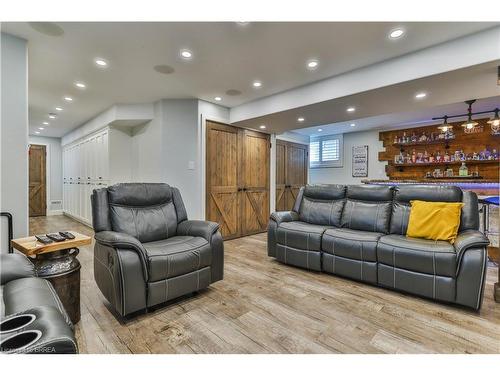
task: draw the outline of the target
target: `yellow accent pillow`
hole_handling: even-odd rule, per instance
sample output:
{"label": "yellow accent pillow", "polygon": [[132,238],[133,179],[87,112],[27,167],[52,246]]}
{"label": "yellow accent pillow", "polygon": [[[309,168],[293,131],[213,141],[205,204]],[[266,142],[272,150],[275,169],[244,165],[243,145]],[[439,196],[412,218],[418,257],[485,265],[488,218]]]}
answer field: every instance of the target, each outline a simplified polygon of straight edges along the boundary
{"label": "yellow accent pillow", "polygon": [[461,209],[464,205],[463,203],[431,202],[426,201],[412,200],[408,226],[406,235],[409,237],[415,237],[433,240],[441,240],[448,241],[453,244],[457,236],[460,223]]}

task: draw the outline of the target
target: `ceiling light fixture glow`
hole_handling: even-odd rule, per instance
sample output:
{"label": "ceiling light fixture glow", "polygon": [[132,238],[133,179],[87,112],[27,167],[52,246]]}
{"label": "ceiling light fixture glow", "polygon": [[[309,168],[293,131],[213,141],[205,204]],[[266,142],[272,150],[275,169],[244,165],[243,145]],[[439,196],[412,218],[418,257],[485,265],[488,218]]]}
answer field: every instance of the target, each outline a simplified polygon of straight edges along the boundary
{"label": "ceiling light fixture glow", "polygon": [[75,86],[81,89],[85,89],[86,87],[86,85],[82,82],[75,82]]}
{"label": "ceiling light fixture glow", "polygon": [[348,107],[347,110],[347,112],[353,112],[357,109],[354,107]]}
{"label": "ceiling light fixture glow", "polygon": [[397,39],[403,36],[405,32],[403,29],[399,28],[392,30],[389,35],[389,38],[392,39]]}
{"label": "ceiling light fixture glow", "polygon": [[319,61],[317,60],[309,60],[307,63],[307,68],[310,70],[315,70],[319,65]]}
{"label": "ceiling light fixture glow", "polygon": [[35,134],[40,134],[40,131],[35,131]]}
{"label": "ceiling light fixture glow", "polygon": [[50,119],[56,119],[57,117],[57,115],[53,113],[49,113],[48,116]]}
{"label": "ceiling light fixture glow", "polygon": [[316,130],[319,132],[322,132],[324,130],[320,128]]}
{"label": "ceiling light fixture glow", "polygon": [[63,111],[63,108],[59,107],[55,107],[56,110],[59,111]]}
{"label": "ceiling light fixture glow", "polygon": [[254,81],[252,84],[252,85],[254,88],[258,88],[262,87],[262,82],[258,81]]}
{"label": "ceiling light fixture glow", "polygon": [[37,129],[41,130],[44,130],[44,127],[40,127]]}
{"label": "ceiling light fixture glow", "polygon": [[355,123],[351,123],[350,125],[351,127],[355,127],[357,125]]}
{"label": "ceiling light fixture glow", "polygon": [[216,101],[222,101],[222,98],[219,96],[217,96],[213,99]]}
{"label": "ceiling light fixture glow", "polygon": [[49,122],[45,121],[41,124],[45,125],[49,125]]}
{"label": "ceiling light fixture glow", "polygon": [[63,100],[69,101],[67,102],[72,102],[73,100],[73,98],[68,96],[67,96],[63,98],[65,99]]}
{"label": "ceiling light fixture glow", "polygon": [[192,58],[193,57],[193,53],[189,50],[188,49],[184,49],[180,51],[180,55],[183,59],[188,60]]}
{"label": "ceiling light fixture glow", "polygon": [[107,67],[108,63],[107,61],[101,58],[96,58],[94,61],[97,66],[102,67]]}
{"label": "ceiling light fixture glow", "polygon": [[297,120],[299,122],[304,122],[305,120],[305,118],[303,117],[298,117]]}
{"label": "ceiling light fixture glow", "polygon": [[427,93],[423,92],[419,92],[421,93],[417,93],[415,96],[416,99],[422,99],[426,97],[427,95]]}
{"label": "ceiling light fixture glow", "polygon": [[266,127],[266,125],[260,125],[259,128],[261,129],[265,129]]}

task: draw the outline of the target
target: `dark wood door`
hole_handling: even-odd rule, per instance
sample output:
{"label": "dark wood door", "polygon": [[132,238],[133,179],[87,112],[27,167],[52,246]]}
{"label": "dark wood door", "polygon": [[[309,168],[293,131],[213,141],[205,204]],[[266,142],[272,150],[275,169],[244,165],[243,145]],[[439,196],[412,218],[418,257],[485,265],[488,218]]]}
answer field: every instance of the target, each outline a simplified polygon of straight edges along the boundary
{"label": "dark wood door", "polygon": [[226,239],[238,237],[240,232],[239,182],[239,174],[238,172],[240,163],[239,142],[239,132],[238,128],[211,122],[207,122],[206,133],[206,219],[217,222],[221,225],[221,230],[222,236]]}
{"label": "dark wood door", "polygon": [[276,211],[283,211],[287,210],[285,189],[286,181],[285,170],[286,172],[286,147],[285,142],[277,141],[276,144],[276,207]]}
{"label": "dark wood door", "polygon": [[262,232],[266,230],[270,212],[269,201],[270,171],[269,173],[270,151],[270,140],[268,134],[247,130],[241,130],[242,158],[240,176],[240,186],[242,192],[240,200],[241,204],[241,235],[248,235]]}
{"label": "dark wood door", "polygon": [[29,216],[46,216],[46,146],[42,145],[30,145],[29,152]]}
{"label": "dark wood door", "polygon": [[[295,202],[298,192],[302,186],[307,185],[308,169],[308,145],[277,140],[277,145],[276,149],[277,157],[276,196],[277,200],[276,205],[276,210],[291,210]],[[277,184],[279,179],[280,185]]]}

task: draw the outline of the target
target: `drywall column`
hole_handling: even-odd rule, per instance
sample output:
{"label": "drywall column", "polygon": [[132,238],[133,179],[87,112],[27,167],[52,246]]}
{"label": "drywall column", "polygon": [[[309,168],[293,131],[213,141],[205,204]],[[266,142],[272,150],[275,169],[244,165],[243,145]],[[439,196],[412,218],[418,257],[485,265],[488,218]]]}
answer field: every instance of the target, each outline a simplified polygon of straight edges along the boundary
{"label": "drywall column", "polygon": [[[28,100],[27,41],[4,33],[0,33],[1,55],[0,61],[1,69],[0,77],[1,85],[1,100],[0,149],[1,161],[0,188],[0,210],[12,213],[13,217],[14,237],[26,236],[28,232]],[[5,239],[7,233],[4,220],[2,220],[0,251],[7,252],[7,247]]]}

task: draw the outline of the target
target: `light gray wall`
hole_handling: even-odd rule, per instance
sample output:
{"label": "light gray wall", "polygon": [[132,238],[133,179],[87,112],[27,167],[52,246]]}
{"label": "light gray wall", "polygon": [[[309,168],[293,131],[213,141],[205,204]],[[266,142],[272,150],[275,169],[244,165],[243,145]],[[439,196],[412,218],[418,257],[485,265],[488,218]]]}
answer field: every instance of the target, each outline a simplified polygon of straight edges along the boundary
{"label": "light gray wall", "polygon": [[45,145],[47,153],[47,169],[46,167],[48,187],[47,188],[47,215],[58,213],[57,211],[62,210],[62,201],[63,197],[62,190],[62,155],[61,138],[33,136],[29,136],[29,144]]}
{"label": "light gray wall", "polygon": [[[27,85],[28,81],[27,60],[27,44],[25,40],[1,32],[0,36],[1,54],[0,66],[1,96],[0,150],[1,160],[0,187],[0,211],[7,211],[12,213],[14,218],[14,238],[28,235],[28,106]],[[0,251],[7,252],[6,239],[6,226],[2,217]]]}
{"label": "light gray wall", "polygon": [[[309,170],[309,183],[314,184],[322,183],[327,184],[360,184],[362,179],[383,179],[387,178],[385,171],[386,162],[378,162],[378,152],[383,150],[382,143],[379,139],[378,130],[362,132],[346,133],[343,136],[343,142],[344,152],[343,156],[344,162],[342,168],[318,168]],[[352,146],[368,145],[368,177],[360,178],[356,177],[352,177]]]}

